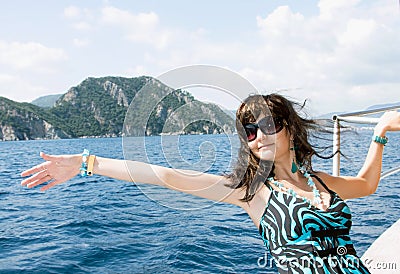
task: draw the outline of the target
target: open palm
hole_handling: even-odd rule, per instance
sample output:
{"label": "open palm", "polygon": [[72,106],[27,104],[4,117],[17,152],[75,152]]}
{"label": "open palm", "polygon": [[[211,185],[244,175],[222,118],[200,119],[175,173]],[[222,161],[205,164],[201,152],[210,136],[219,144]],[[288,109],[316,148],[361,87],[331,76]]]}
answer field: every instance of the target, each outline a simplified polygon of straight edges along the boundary
{"label": "open palm", "polygon": [[79,173],[81,162],[81,155],[48,155],[42,152],[41,151],[40,156],[46,161],[22,172],[20,176],[30,176],[22,181],[20,185],[27,186],[29,189],[38,185],[48,183],[40,189],[44,191],[58,184],[68,181]]}

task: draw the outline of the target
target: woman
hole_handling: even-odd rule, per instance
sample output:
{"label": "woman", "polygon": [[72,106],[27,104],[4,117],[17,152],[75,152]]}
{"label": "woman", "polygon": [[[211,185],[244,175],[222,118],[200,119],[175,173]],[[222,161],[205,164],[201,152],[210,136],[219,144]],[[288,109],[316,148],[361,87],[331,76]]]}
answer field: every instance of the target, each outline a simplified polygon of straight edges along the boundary
{"label": "woman", "polygon": [[374,134],[364,165],[356,177],[335,177],[322,172],[314,172],[312,168],[312,155],[320,156],[309,141],[309,134],[320,128],[313,120],[301,118],[294,108],[295,104],[280,95],[273,94],[265,96],[254,95],[247,98],[241,105],[236,114],[236,125],[241,144],[238,162],[232,174],[228,176],[222,176],[171,169],[139,162],[110,159],[86,155],[67,155],[53,156],[40,153],[45,162],[23,172],[21,176],[32,176],[21,181],[23,186],[32,187],[47,183],[41,190],[46,190],[75,176],[80,172],[84,175],[92,173],[117,179],[159,185],[208,199],[221,201],[242,207],[249,215],[260,232],[265,244],[269,249],[281,273],[369,273],[366,268],[359,259],[356,254],[349,236],[351,217],[349,209],[343,200],[370,195],[376,191],[380,177],[383,149],[387,141],[386,131],[400,131],[400,116],[398,112],[386,112],[375,127]]}

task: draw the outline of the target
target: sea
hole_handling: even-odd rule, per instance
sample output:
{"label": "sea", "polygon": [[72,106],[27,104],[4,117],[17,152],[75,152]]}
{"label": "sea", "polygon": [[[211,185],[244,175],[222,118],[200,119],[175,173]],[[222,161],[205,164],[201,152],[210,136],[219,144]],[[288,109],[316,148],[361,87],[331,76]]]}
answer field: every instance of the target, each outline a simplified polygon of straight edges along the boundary
{"label": "sea", "polygon": [[[236,206],[206,200],[160,187],[144,185],[139,182],[126,182],[96,175],[84,178],[80,176],[42,193],[38,188],[28,189],[20,185],[22,171],[42,162],[38,152],[43,151],[50,154],[81,153],[85,147],[95,155],[121,159],[138,160],[154,164],[176,168],[190,169],[215,174],[228,174],[235,161],[238,148],[238,137],[231,135],[187,135],[183,136],[172,136],[117,138],[97,138],[0,142],[0,273],[277,273],[273,265],[256,227],[244,211]],[[351,236],[357,252],[361,256],[377,237],[400,218],[400,172],[382,179],[376,193],[367,197],[347,201],[353,213],[353,224]],[[365,130],[346,134],[342,139],[341,151],[346,157],[341,158],[341,175],[356,175],[364,161],[373,131]],[[388,133],[389,141],[385,148],[383,163],[383,171],[400,166],[400,133]],[[314,158],[314,169],[332,172],[332,160]]]}

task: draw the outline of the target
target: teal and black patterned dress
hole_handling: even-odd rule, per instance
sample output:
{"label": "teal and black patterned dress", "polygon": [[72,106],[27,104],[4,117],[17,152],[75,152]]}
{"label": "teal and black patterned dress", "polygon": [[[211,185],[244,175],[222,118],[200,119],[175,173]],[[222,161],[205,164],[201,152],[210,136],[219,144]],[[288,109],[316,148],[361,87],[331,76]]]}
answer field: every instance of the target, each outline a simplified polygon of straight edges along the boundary
{"label": "teal and black patterned dress", "polygon": [[327,188],[320,178],[312,174],[329,192],[331,196],[330,206],[325,211],[309,205],[307,201],[284,192],[275,190],[268,186],[272,191],[264,213],[260,222],[260,233],[264,242],[271,254],[280,273],[369,273],[368,269],[364,266],[361,260],[356,254],[351,240],[349,236],[349,231],[352,223],[350,210],[346,203],[334,192]]}

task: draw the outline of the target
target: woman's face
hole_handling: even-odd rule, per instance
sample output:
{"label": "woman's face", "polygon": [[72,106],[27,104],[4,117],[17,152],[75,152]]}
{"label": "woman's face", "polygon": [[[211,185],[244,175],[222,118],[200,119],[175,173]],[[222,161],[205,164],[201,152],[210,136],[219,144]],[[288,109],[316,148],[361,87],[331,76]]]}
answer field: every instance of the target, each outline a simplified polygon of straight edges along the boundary
{"label": "woman's face", "polygon": [[[261,160],[275,161],[278,158],[282,157],[285,153],[289,153],[290,141],[289,135],[285,127],[282,122],[278,121],[273,121],[270,116],[264,116],[258,118],[254,124],[249,124],[245,125],[248,137],[250,137],[248,143],[250,149],[255,156]],[[256,136],[250,135],[256,131]],[[249,127],[252,130],[248,130]]]}

